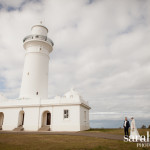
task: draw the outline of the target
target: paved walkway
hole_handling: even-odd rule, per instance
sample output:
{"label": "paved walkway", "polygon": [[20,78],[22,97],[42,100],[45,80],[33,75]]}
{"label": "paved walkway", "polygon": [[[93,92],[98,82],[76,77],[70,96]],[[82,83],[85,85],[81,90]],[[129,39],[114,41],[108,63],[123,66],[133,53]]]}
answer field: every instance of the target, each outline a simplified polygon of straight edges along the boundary
{"label": "paved walkway", "polygon": [[22,131],[18,132],[14,131],[0,131],[0,134],[39,134],[43,135],[41,134],[48,135],[67,135],[80,136],[84,136],[93,137],[106,139],[119,140],[123,140],[123,135],[118,135],[105,133],[99,132],[82,131],[78,132],[54,132],[50,131],[40,132],[36,132]]}

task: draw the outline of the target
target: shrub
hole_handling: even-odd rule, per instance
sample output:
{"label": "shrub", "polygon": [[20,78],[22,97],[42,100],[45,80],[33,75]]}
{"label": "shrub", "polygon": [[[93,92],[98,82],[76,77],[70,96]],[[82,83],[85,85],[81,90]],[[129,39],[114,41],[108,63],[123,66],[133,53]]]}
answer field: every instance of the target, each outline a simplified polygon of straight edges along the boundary
{"label": "shrub", "polygon": [[146,126],[144,125],[142,125],[141,129],[146,129]]}

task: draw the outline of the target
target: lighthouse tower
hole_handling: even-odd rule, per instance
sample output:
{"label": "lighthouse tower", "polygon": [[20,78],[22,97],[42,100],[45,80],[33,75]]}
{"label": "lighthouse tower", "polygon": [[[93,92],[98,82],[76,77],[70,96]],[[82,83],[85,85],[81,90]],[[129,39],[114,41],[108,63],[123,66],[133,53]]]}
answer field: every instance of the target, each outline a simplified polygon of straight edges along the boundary
{"label": "lighthouse tower", "polygon": [[22,81],[21,89],[20,94],[20,98],[36,98],[36,97],[44,99],[48,98],[48,80],[49,60],[49,55],[50,53],[53,49],[53,41],[47,37],[48,29],[44,26],[42,24],[40,25],[36,25],[31,28],[32,34],[28,36],[25,37],[23,41],[23,46],[26,51],[25,58],[23,74]]}

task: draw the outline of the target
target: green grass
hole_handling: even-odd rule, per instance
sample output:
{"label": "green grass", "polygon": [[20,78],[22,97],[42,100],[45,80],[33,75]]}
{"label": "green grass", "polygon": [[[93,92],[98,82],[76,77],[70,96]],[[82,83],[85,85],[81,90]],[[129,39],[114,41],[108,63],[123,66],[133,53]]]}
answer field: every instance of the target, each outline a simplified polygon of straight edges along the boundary
{"label": "green grass", "polygon": [[[16,134],[12,133],[14,134],[0,134],[0,150],[138,150],[150,150],[150,146],[149,148],[137,148],[136,143],[125,143],[124,141],[114,140],[105,139],[93,137],[80,136],[62,135],[49,135],[29,134]],[[96,131],[91,130],[89,131],[83,131],[86,132],[102,132],[114,134],[119,134],[124,129],[100,129]],[[140,132],[144,132],[143,133],[147,131],[147,129],[143,129],[145,130],[140,130]]]}
{"label": "green grass", "polygon": [[[124,135],[124,129],[122,128],[123,129],[118,128],[120,129],[103,129],[99,128],[93,129],[92,128],[86,131],[87,133],[87,131],[94,132],[102,132],[111,134],[115,134]],[[145,135],[146,136],[147,135],[147,131],[149,131],[150,133],[150,129],[138,129],[139,134],[141,135]],[[129,131],[130,133],[130,128]],[[84,130],[84,132],[85,132],[85,131]]]}

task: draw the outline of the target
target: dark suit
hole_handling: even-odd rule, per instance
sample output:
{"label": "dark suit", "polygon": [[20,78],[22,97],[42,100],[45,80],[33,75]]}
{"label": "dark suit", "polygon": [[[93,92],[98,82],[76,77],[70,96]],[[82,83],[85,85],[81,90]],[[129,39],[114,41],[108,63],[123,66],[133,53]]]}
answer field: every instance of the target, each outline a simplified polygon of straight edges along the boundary
{"label": "dark suit", "polygon": [[127,119],[126,126],[125,125],[125,120],[123,125],[124,129],[125,137],[129,137],[129,133],[128,130],[130,126],[130,124],[128,120]]}

